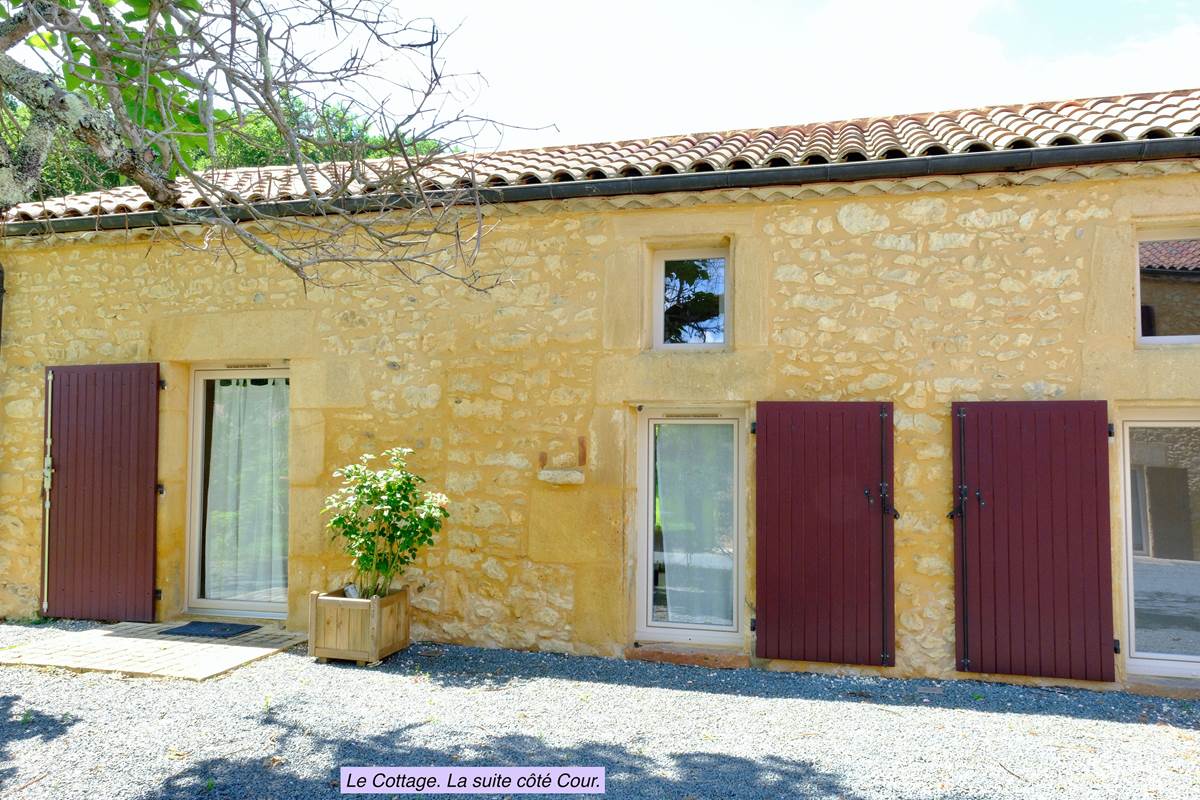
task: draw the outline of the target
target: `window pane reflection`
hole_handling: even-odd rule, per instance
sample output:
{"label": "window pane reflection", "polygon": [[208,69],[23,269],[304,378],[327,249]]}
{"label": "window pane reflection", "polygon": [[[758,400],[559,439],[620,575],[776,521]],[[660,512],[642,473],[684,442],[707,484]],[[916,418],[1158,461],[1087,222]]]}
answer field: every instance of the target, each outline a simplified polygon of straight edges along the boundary
{"label": "window pane reflection", "polygon": [[663,342],[669,344],[717,344],[725,342],[725,303],[726,263],[724,258],[671,259],[664,262],[663,311]]}
{"label": "window pane reflection", "polygon": [[1146,337],[1200,335],[1200,239],[1145,241],[1139,243],[1141,336]]}
{"label": "window pane reflection", "polygon": [[1157,427],[1139,426],[1130,429],[1131,530],[1133,551],[1134,614],[1136,649],[1139,654],[1163,654],[1200,657],[1200,426]]}

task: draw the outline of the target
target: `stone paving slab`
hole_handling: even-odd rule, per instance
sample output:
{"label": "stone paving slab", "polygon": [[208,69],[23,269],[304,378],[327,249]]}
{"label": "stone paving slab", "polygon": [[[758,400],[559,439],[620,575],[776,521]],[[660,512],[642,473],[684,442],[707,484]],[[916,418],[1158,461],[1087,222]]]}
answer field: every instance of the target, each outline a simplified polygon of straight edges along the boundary
{"label": "stone paving slab", "polygon": [[139,676],[173,677],[200,681],[224,673],[255,660],[303,643],[307,636],[271,627],[264,627],[226,639],[159,635],[162,630],[180,626],[184,622],[176,621],[167,623],[120,623],[84,631],[70,632],[49,639],[31,642],[0,651],[0,664],[59,667],[79,671],[107,671]]}

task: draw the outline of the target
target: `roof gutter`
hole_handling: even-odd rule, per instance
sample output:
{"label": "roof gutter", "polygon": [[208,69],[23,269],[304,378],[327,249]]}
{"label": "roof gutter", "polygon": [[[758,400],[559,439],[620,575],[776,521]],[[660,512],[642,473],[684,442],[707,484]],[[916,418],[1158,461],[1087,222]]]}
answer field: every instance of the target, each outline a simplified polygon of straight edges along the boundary
{"label": "roof gutter", "polygon": [[[1098,164],[1200,158],[1200,135],[1170,138],[982,152],[785,167],[776,167],[479,188],[478,197],[487,204],[703,191],[823,183],[1020,171]],[[407,194],[356,196],[318,203],[306,200],[269,202],[227,208],[225,214],[237,221],[267,220],[280,217],[329,215],[331,206],[346,214],[410,207],[413,199]],[[0,237],[15,237],[52,233],[113,231],[181,224],[153,211],[10,222],[0,226]],[[198,208],[189,210],[199,224],[215,215],[210,209]],[[447,197],[458,198],[462,192],[447,192]]]}
{"label": "roof gutter", "polygon": [[1189,280],[1200,280],[1200,270],[1193,268],[1172,268],[1150,267],[1143,267],[1138,271],[1143,275],[1153,277],[1158,277]]}

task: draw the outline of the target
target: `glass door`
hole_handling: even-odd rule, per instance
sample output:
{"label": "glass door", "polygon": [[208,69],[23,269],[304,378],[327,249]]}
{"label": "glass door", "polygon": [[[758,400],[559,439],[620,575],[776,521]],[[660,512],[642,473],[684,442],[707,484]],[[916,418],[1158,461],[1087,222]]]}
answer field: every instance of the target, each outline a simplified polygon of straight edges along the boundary
{"label": "glass door", "polygon": [[285,370],[196,370],[193,391],[193,453],[191,499],[191,607],[231,613],[286,613],[288,554],[288,491],[289,380]]}
{"label": "glass door", "polygon": [[1127,546],[1131,632],[1130,671],[1154,675],[1200,675],[1200,421],[1149,420],[1127,423]]}
{"label": "glass door", "polygon": [[640,564],[641,584],[639,638],[648,640],[709,642],[740,641],[737,634],[740,605],[741,517],[739,486],[739,424],[737,418],[713,416],[708,418],[660,417],[645,420],[646,461],[642,496],[643,531]]}

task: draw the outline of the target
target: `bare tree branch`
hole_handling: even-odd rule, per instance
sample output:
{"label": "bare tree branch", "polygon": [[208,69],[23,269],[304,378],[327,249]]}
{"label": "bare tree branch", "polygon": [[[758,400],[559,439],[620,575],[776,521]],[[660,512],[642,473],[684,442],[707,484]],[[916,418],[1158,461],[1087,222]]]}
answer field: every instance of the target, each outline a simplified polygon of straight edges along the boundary
{"label": "bare tree branch", "polygon": [[[307,282],[324,283],[348,269],[366,279],[416,281],[446,277],[486,289],[500,277],[480,274],[473,265],[486,227],[479,194],[470,181],[453,190],[427,191],[430,174],[471,171],[464,153],[481,127],[491,124],[461,109],[461,91],[473,78],[447,73],[441,54],[445,36],[431,20],[402,18],[389,0],[93,0],[68,8],[53,0],[24,0],[0,25],[0,154],[0,211],[36,200],[49,164],[66,171],[90,170],[98,188],[123,179],[140,187],[167,223],[164,228],[180,245],[221,254],[253,252],[269,256]],[[264,200],[303,201],[304,215],[276,214]],[[394,202],[347,205],[347,198],[392,197]]]}

